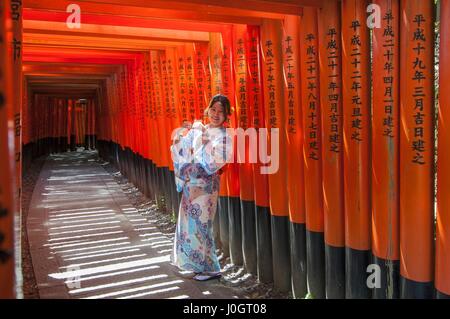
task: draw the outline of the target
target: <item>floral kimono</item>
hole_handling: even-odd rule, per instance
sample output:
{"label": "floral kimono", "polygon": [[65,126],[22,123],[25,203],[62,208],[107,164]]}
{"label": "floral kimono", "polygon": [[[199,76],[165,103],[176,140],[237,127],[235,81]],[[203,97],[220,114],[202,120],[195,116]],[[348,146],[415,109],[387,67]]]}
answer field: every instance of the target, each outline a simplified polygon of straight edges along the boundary
{"label": "floral kimono", "polygon": [[174,170],[178,192],[182,192],[182,196],[175,235],[172,259],[172,263],[181,269],[198,273],[207,272],[220,272],[220,267],[216,253],[212,228],[217,206],[220,178],[219,171],[231,157],[232,141],[225,128],[207,128],[197,121],[184,137],[181,137],[179,142],[171,146],[172,158],[174,162]]}

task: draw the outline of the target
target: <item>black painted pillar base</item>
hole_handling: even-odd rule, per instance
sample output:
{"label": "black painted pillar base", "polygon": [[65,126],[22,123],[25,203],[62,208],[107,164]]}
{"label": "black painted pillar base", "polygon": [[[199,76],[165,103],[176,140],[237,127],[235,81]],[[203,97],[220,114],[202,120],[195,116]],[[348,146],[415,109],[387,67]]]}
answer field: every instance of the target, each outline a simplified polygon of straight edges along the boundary
{"label": "black painted pillar base", "polygon": [[289,216],[276,216],[272,215],[271,218],[272,250],[273,264],[273,275],[274,289],[281,292],[289,292],[291,289],[290,248],[289,237]]}
{"label": "black painted pillar base", "polygon": [[257,266],[257,274],[259,282],[266,283],[273,282],[272,243],[271,215],[269,207],[256,206],[256,232]]}
{"label": "black painted pillar base", "polygon": [[441,292],[438,290],[436,290],[436,299],[449,299],[450,301],[450,294],[446,294],[442,292]]}
{"label": "black painted pillar base", "polygon": [[296,298],[304,298],[307,293],[307,273],[306,250],[306,225],[303,223],[295,223],[291,221],[290,224],[290,243],[291,265],[291,281],[293,297]]}
{"label": "black painted pillar base", "polygon": [[59,152],[67,152],[67,137],[60,137],[59,140]]}
{"label": "black painted pillar base", "polygon": [[223,196],[219,196],[218,204],[219,224],[219,228],[221,248],[225,258],[230,256],[229,235],[229,218],[228,201],[228,197]]}
{"label": "black painted pillar base", "polygon": [[370,256],[371,254],[369,250],[358,250],[346,247],[346,286],[345,290],[347,299],[367,299],[371,298],[371,291],[367,285],[367,278],[371,274],[367,273],[367,268],[370,263]]}
{"label": "black painted pillar base", "polygon": [[155,199],[155,191],[153,181],[153,164],[152,160],[148,159],[146,159],[146,170],[147,190],[147,197],[151,199]]}
{"label": "black painted pillar base", "polygon": [[75,141],[76,143],[75,135],[71,135],[70,138],[70,151],[76,151],[76,146]]}
{"label": "black painted pillar base", "polygon": [[432,299],[434,295],[434,289],[433,282],[419,282],[408,279],[400,275],[400,298],[405,299]]}
{"label": "black painted pillar base", "polygon": [[163,195],[167,211],[167,212],[171,212],[173,208],[172,205],[172,195],[171,186],[172,182],[170,179],[169,168],[167,167],[163,167],[162,172],[164,188],[163,189]]}
{"label": "black painted pillar base", "polygon": [[240,200],[241,213],[242,233],[242,247],[244,263],[244,266],[247,272],[256,275],[257,273],[257,263],[256,240],[256,231],[255,208],[255,203],[252,201]]}
{"label": "black painted pillar base", "polygon": [[133,153],[134,155],[134,163],[133,163],[135,174],[135,185],[140,191],[142,190],[141,185],[141,177],[142,175],[140,174],[141,162],[141,155],[138,153]]}
{"label": "black painted pillar base", "polygon": [[373,288],[373,299],[399,299],[399,277],[400,279],[399,269],[400,265],[398,260],[388,260],[380,258],[372,254],[373,263],[379,266],[381,271],[381,277],[380,288]]}
{"label": "black painted pillar base", "polygon": [[160,186],[161,188],[160,177],[160,169],[155,162],[154,169],[154,181],[155,199],[156,203],[158,206],[158,208],[161,204],[160,196],[161,192]]}
{"label": "black painted pillar base", "polygon": [[91,149],[90,144],[90,135],[85,135],[84,142],[84,146],[86,150],[87,150]]}
{"label": "black painted pillar base", "polygon": [[317,232],[306,230],[307,260],[307,276],[308,288],[309,292],[314,299],[325,299],[325,261],[324,238],[324,232]]}
{"label": "black painted pillar base", "polygon": [[152,200],[157,200],[158,193],[157,182],[157,169],[156,164],[152,161],[151,160],[150,173],[150,177],[152,192],[153,190],[152,196]]}
{"label": "black painted pillar base", "polygon": [[172,206],[173,214],[176,216],[178,216],[179,206],[180,202],[176,188],[174,171],[170,171],[169,169],[169,175],[171,194],[172,202]]}
{"label": "black painted pillar base", "polygon": [[345,299],[345,247],[337,247],[325,244],[325,269],[326,299]]}
{"label": "black painted pillar base", "polygon": [[229,196],[228,199],[229,223],[229,233],[230,251],[231,263],[235,265],[243,265],[242,239],[241,211],[240,206],[240,201],[239,197],[233,197]]}

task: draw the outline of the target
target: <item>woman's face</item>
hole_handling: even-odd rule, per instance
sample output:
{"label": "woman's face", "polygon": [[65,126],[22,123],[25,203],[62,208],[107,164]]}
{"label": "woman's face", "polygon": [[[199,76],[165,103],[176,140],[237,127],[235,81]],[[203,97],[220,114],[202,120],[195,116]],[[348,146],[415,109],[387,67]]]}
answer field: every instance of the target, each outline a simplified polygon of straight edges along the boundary
{"label": "woman's face", "polygon": [[224,106],[220,103],[222,102],[217,101],[209,108],[208,113],[209,123],[210,121],[211,126],[216,127],[221,126],[225,120]]}

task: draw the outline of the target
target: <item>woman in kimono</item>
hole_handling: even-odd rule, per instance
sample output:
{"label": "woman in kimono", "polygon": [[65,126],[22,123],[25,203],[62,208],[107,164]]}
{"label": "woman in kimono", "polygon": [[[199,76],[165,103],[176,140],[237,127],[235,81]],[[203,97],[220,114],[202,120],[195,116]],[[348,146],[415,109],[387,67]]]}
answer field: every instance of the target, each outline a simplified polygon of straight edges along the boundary
{"label": "woman in kimono", "polygon": [[173,160],[177,191],[182,192],[182,196],[175,235],[172,259],[172,263],[182,270],[195,274],[194,279],[199,280],[206,280],[220,277],[220,265],[217,258],[212,227],[217,205],[221,169],[232,157],[232,141],[224,126],[231,109],[228,98],[220,94],[213,97],[205,112],[209,124],[203,125],[199,120],[190,127],[189,123],[176,131],[171,151]]}

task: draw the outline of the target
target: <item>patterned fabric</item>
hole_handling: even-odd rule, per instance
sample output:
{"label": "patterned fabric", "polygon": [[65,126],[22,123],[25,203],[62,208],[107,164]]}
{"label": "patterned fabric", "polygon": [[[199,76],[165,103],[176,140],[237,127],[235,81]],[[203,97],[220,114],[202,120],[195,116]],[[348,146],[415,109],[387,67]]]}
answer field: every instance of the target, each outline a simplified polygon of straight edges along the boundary
{"label": "patterned fabric", "polygon": [[182,270],[198,272],[220,272],[220,267],[215,250],[215,246],[212,227],[216,212],[220,179],[218,171],[226,164],[227,159],[231,158],[231,140],[224,128],[216,129],[208,129],[201,126],[194,126],[177,144],[172,146],[171,149],[177,186],[177,190],[182,192],[182,196],[175,235],[172,259],[172,263]]}

